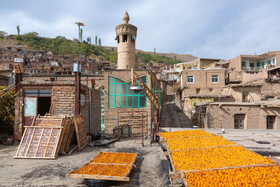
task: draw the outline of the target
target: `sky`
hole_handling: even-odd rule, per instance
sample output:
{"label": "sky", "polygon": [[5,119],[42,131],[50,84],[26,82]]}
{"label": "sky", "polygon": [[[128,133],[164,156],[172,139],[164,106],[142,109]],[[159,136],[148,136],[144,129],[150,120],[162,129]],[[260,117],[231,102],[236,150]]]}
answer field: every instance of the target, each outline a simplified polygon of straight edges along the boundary
{"label": "sky", "polygon": [[0,8],[0,31],[4,31],[10,34],[17,34],[16,26],[19,25],[21,34],[36,31],[41,37],[49,37],[64,36],[69,39],[78,38],[78,28],[75,22],[82,22],[86,25],[83,28],[83,40],[90,36],[93,42],[96,35],[101,39],[102,45],[107,46],[118,46],[115,40],[115,26],[124,22],[122,18],[125,11],[129,12],[130,18],[130,23],[138,27],[136,44],[136,48],[145,51],[153,51],[166,53],[190,54],[202,58],[207,58],[230,59],[242,54],[261,54],[270,51],[276,51],[280,50],[280,0],[117,0],[2,0]]}

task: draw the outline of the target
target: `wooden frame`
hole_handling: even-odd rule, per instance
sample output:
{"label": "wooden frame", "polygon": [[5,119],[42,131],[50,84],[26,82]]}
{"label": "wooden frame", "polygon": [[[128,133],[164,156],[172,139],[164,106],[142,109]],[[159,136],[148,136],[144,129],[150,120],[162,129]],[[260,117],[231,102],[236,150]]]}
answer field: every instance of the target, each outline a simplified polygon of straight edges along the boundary
{"label": "wooden frame", "polygon": [[76,133],[77,140],[78,146],[78,150],[80,151],[88,145],[88,141],[87,134],[85,129],[85,125],[84,125],[82,116],[80,114],[79,116],[75,116],[73,117],[74,125]]}
{"label": "wooden frame", "polygon": [[[136,154],[134,159],[132,163],[133,164],[127,164],[109,163],[92,163],[90,162],[84,165],[90,164],[91,165],[99,164],[97,165],[123,165],[130,166],[130,167],[127,172],[125,176],[125,177],[116,176],[98,175],[94,175],[76,174],[66,174],[66,177],[69,178],[74,178],[91,179],[106,180],[123,181],[129,181],[129,175],[133,167],[136,160],[137,154]],[[99,153],[96,157],[101,153],[103,152],[99,152]],[[110,152],[113,153],[115,152]]]}
{"label": "wooden frame", "polygon": [[62,131],[62,127],[50,127],[30,126],[26,126],[25,128],[24,135],[18,148],[15,158],[37,158],[54,159],[57,155],[57,150],[59,146],[59,141],[61,136],[60,136]]}

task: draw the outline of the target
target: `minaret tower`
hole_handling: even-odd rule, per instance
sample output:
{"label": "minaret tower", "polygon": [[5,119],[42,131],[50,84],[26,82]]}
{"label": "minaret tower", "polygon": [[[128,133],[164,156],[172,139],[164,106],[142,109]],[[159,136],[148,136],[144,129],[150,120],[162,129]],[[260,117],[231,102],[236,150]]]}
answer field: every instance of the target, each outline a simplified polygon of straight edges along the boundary
{"label": "minaret tower", "polygon": [[115,29],[116,31],[116,38],[118,45],[118,65],[117,69],[130,69],[135,67],[135,43],[137,32],[137,27],[133,25],[128,23],[130,19],[130,18],[127,12],[125,12],[123,18],[124,23],[122,24],[117,25]]}

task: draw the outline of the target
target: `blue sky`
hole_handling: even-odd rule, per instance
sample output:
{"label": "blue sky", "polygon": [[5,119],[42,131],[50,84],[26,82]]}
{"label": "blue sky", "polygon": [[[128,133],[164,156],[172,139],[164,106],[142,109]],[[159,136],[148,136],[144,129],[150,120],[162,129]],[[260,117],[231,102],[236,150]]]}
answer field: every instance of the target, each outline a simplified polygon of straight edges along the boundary
{"label": "blue sky", "polygon": [[275,51],[280,50],[280,13],[279,9],[280,5],[280,0],[164,0],[66,0],[2,0],[0,8],[0,30],[3,30],[10,34],[16,34],[16,26],[20,25],[21,34],[34,31],[38,32],[40,36],[50,37],[63,36],[70,39],[77,37],[78,33],[75,22],[80,21],[85,24],[83,38],[90,37],[94,40],[96,34],[102,39],[102,45],[109,46],[116,46],[115,37],[115,26],[123,22],[122,17],[126,9],[130,16],[130,23],[138,27],[138,32],[136,48],[142,50],[153,51],[155,47],[157,52],[170,52],[182,54],[192,54],[198,57],[230,59],[241,54],[260,54],[269,51]]}

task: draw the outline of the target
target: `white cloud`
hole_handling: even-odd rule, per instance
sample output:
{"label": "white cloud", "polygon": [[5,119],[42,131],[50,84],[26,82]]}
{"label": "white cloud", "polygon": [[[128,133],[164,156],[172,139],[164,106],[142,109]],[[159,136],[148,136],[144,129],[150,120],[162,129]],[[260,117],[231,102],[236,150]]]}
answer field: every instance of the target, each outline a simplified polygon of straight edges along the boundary
{"label": "white cloud", "polygon": [[116,46],[114,29],[116,25],[122,23],[122,16],[126,9],[130,15],[131,19],[130,23],[138,26],[137,48],[152,51],[154,47],[159,52],[165,52],[188,53],[201,57],[220,58],[228,59],[237,56],[242,53],[253,54],[254,52],[261,53],[272,50],[279,50],[280,46],[279,35],[280,26],[278,22],[280,15],[278,9],[280,2],[276,0],[265,1],[257,0],[241,1],[243,0],[213,0],[209,1],[201,0],[189,0],[185,1],[181,0],[152,0],[132,1],[124,0],[116,1],[112,0],[100,1],[83,0],[79,1],[74,0],[64,1],[47,0],[37,1],[33,0],[27,1],[10,1],[2,2],[0,9],[0,29],[12,34],[16,34],[16,25],[20,25],[22,33],[37,31],[41,36],[54,37],[61,35],[71,39],[77,36],[77,27],[73,22],[80,21],[85,22],[84,33],[84,40],[90,35],[94,43],[95,34],[102,39],[102,44],[108,46]]}

